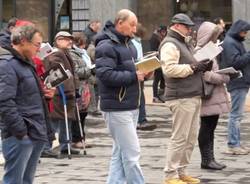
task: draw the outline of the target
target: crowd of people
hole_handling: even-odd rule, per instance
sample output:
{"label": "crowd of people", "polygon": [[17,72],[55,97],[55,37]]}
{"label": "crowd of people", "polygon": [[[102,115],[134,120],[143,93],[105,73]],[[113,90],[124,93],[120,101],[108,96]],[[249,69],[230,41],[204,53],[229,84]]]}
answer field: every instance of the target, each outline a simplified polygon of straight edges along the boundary
{"label": "crowd of people", "polygon": [[[250,86],[249,79],[250,53],[246,51],[243,43],[250,28],[250,24],[242,19],[234,22],[229,30],[225,34],[225,24],[221,18],[211,21],[204,21],[198,28],[194,48],[194,41],[190,42],[190,35],[195,24],[187,14],[179,13],[173,16],[169,26],[161,25],[153,32],[149,42],[151,51],[158,51],[158,57],[161,61],[161,67],[151,72],[136,70],[135,63],[144,56],[142,41],[146,31],[133,12],[127,9],[122,9],[117,14],[114,21],[107,21],[103,28],[99,20],[92,20],[84,31],[71,34],[65,31],[60,31],[54,36],[53,51],[42,58],[38,56],[43,43],[42,33],[37,29],[35,24],[29,21],[12,18],[5,29],[0,34],[0,120],[2,144],[2,150],[5,161],[3,184],[29,184],[33,183],[36,168],[40,157],[58,158],[64,155],[80,154],[80,149],[86,149],[85,120],[88,114],[97,115],[103,115],[106,124],[113,141],[112,155],[107,180],[108,184],[120,183],[137,184],[145,184],[143,173],[139,163],[140,153],[140,147],[137,130],[155,130],[156,126],[149,123],[146,116],[144,88],[144,81],[153,78],[153,103],[165,103],[172,113],[172,122],[171,137],[167,147],[164,184],[193,184],[200,183],[199,179],[189,175],[187,170],[197,139],[201,155],[201,169],[222,170],[227,166],[217,161],[214,152],[214,135],[220,114],[229,113],[228,132],[228,154],[245,155],[249,153],[249,149],[240,143],[240,123],[243,116],[245,100]],[[70,73],[69,78],[56,86],[48,87],[42,77],[44,73],[59,64]],[[216,44],[224,49],[217,57],[212,59],[206,58],[200,61],[195,59],[194,54],[198,52],[209,42]],[[52,149],[55,138],[55,133],[58,133],[60,147],[58,153]],[[215,71],[232,66],[237,72],[221,74]],[[230,100],[227,91],[230,95]]]}

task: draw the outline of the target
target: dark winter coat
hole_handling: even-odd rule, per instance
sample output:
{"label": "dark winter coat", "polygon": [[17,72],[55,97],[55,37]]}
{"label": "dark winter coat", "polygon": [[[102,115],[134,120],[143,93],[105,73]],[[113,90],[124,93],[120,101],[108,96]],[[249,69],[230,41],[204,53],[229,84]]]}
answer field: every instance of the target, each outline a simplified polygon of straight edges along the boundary
{"label": "dark winter coat", "polygon": [[140,94],[139,85],[136,73],[136,70],[134,62],[134,58],[136,58],[136,50],[129,38],[119,33],[115,30],[114,24],[108,21],[105,26],[102,33],[97,37],[96,42],[96,69],[97,81],[99,89],[101,110],[106,111],[120,111],[133,110],[138,108],[139,104]]}
{"label": "dark winter coat", "polygon": [[[44,63],[46,70],[50,69],[55,63],[61,63],[64,67],[65,69],[70,71],[72,75],[69,79],[64,82],[63,81],[64,88],[64,92],[66,97],[67,103],[67,107],[68,117],[71,121],[76,119],[75,112],[75,95],[76,89],[75,85],[74,72],[74,65],[71,57],[69,53],[69,51],[59,49],[59,50],[51,54],[44,59]],[[50,116],[52,120],[64,120],[64,111],[63,102],[59,92],[58,89],[57,90],[54,97],[53,98],[54,111],[50,113]]]}
{"label": "dark winter coat", "polygon": [[244,41],[239,35],[240,32],[250,30],[250,26],[247,22],[242,20],[238,20],[232,25],[227,34],[222,45],[223,49],[219,65],[220,65],[220,68],[233,67],[237,70],[238,70],[242,71],[243,75],[243,77],[234,79],[230,81],[227,85],[227,87],[228,91],[232,91],[234,89],[245,88],[249,88],[250,84],[250,52],[246,52],[243,42]]}
{"label": "dark winter coat", "polygon": [[158,32],[154,32],[151,37],[149,41],[150,45],[150,50],[153,51],[158,51],[159,46],[161,42],[161,38]]}
{"label": "dark winter coat", "polygon": [[19,138],[23,137],[24,135],[28,135],[32,140],[36,140],[47,141],[47,129],[46,125],[47,121],[47,115],[45,98],[42,92],[38,78],[34,67],[32,63],[28,61],[23,59],[13,48],[8,51],[0,48],[0,103],[1,129],[2,137],[3,139],[12,136]]}
{"label": "dark winter coat", "polygon": [[92,30],[89,24],[84,31],[85,36],[86,34],[87,40],[87,46],[92,42],[96,41],[95,40],[95,36],[98,34]]}

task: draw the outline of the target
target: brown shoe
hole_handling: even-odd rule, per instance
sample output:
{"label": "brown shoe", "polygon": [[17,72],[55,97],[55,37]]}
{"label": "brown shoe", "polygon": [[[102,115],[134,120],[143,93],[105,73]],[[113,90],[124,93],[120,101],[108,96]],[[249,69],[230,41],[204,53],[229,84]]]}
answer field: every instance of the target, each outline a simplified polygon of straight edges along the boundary
{"label": "brown shoe", "polygon": [[157,125],[153,124],[143,123],[142,124],[138,124],[137,126],[137,130],[148,131],[152,131],[157,128]]}
{"label": "brown shoe", "polygon": [[158,97],[153,97],[153,103],[164,103],[166,102],[162,100]]}

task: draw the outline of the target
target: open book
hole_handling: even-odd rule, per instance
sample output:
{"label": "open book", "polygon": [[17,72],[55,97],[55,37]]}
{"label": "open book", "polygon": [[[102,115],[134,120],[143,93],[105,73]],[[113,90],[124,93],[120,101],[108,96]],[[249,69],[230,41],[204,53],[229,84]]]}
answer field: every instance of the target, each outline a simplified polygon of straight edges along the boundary
{"label": "open book", "polygon": [[212,60],[213,59],[222,52],[223,48],[222,47],[217,45],[210,41],[209,43],[208,43],[194,54],[194,58],[198,61],[200,61],[206,59]]}
{"label": "open book", "polygon": [[225,68],[220,70],[215,71],[216,73],[223,74],[237,74],[238,73],[239,74],[238,78],[239,78],[243,76],[242,72],[238,70],[239,71],[236,70],[232,67],[227,67],[229,68]]}
{"label": "open book", "polygon": [[55,63],[52,67],[43,74],[40,77],[42,81],[43,81],[45,86],[48,88],[56,87],[62,83],[66,80],[70,78],[72,74],[71,73],[69,70],[65,70],[62,64],[59,63]]}
{"label": "open book", "polygon": [[216,73],[223,74],[234,74],[239,72],[232,67],[227,67],[229,68],[225,68],[220,70],[215,71]]}
{"label": "open book", "polygon": [[139,62],[135,63],[137,70],[141,71],[145,73],[148,73],[154,71],[156,69],[161,67],[161,65],[159,59],[155,56],[150,57],[142,58],[143,59],[139,60]]}
{"label": "open book", "polygon": [[155,56],[157,57],[159,54],[159,52],[157,51],[150,51],[143,54],[143,56],[144,59],[147,58]]}
{"label": "open book", "polygon": [[43,43],[37,55],[39,58],[43,60],[43,59],[52,53],[58,51],[58,49],[51,47],[52,46],[48,43]]}

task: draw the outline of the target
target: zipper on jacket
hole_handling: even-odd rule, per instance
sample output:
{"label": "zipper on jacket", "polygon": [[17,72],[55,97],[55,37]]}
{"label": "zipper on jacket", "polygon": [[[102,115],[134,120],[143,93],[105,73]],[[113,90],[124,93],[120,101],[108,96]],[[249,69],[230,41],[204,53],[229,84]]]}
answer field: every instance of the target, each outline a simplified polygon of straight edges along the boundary
{"label": "zipper on jacket", "polygon": [[[141,92],[141,85],[139,79],[138,81],[139,95],[137,107],[139,108],[140,104]],[[128,43],[128,39],[125,40],[125,45],[128,49],[130,53],[131,53],[130,47],[129,47]],[[129,55],[131,55],[131,58],[134,64],[135,64],[135,60],[132,54]]]}
{"label": "zipper on jacket", "polygon": [[121,87],[119,93],[119,101],[121,102],[124,98],[126,94],[126,87]]}

